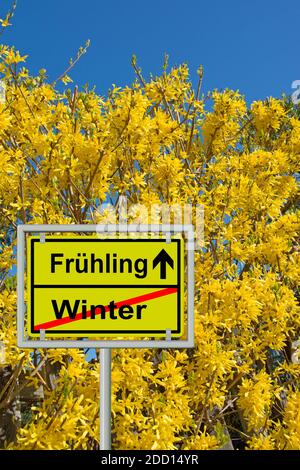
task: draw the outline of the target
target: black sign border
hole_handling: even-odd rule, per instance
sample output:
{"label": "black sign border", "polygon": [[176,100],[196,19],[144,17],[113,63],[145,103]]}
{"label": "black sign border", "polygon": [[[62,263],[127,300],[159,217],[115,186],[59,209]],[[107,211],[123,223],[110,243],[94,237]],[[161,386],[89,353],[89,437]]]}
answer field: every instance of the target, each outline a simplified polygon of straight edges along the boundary
{"label": "black sign border", "polygon": [[[83,330],[60,330],[56,331],[52,330],[45,330],[45,334],[67,334],[74,334],[78,332],[79,334],[92,333],[96,336],[99,334],[142,334],[161,333],[162,335],[166,334],[166,330]],[[170,243],[177,243],[177,258],[178,262],[177,267],[177,285],[172,287],[177,287],[177,326],[176,330],[171,330],[171,334],[175,334],[180,333],[181,323],[181,255],[180,248],[182,239],[171,239]],[[30,298],[31,334],[36,335],[41,331],[34,329],[34,288],[40,288],[34,282],[34,247],[35,243],[40,243],[39,238],[32,238],[31,240],[30,264],[31,270],[31,283]],[[164,239],[106,239],[84,238],[81,242],[120,242],[124,243],[131,242],[151,243],[156,242],[164,243]],[[45,239],[45,243],[54,242],[79,242],[81,237],[75,238],[54,238],[50,237]],[[131,285],[130,287],[137,288],[162,287],[170,287],[172,286],[163,284],[161,286],[143,285]],[[122,285],[101,285],[107,288],[122,287]],[[100,287],[96,285],[83,285],[80,287]],[[65,285],[65,287],[72,288],[73,285]],[[53,287],[56,285],[50,285],[47,287]],[[46,284],[42,286],[46,289]],[[58,285],[63,288],[64,285]],[[75,285],[78,289],[79,286]],[[128,285],[124,287],[129,287]]]}

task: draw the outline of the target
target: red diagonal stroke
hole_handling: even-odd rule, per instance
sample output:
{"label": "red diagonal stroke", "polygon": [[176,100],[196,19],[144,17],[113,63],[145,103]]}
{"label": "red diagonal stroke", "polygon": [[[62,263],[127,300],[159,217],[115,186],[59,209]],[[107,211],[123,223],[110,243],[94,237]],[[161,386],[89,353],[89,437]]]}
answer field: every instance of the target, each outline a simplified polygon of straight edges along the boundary
{"label": "red diagonal stroke", "polygon": [[[177,288],[166,288],[139,296],[131,298],[115,303],[117,309],[124,305],[132,305],[140,303],[138,302],[143,302],[164,296],[177,292]],[[35,331],[40,330],[44,330],[52,328],[69,323],[82,319],[82,313],[78,313],[73,320],[69,317],[65,317],[33,326]],[[90,317],[91,311],[86,311],[86,317]],[[109,311],[109,307],[107,304],[105,307],[105,311]],[[95,316],[101,313],[96,311]]]}

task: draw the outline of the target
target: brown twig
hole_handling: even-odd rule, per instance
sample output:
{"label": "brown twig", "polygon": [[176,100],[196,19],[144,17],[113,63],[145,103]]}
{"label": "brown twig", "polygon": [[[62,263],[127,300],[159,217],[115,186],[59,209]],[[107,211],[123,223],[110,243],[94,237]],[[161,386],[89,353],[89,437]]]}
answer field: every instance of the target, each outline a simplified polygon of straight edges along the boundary
{"label": "brown twig", "polygon": [[65,71],[57,78],[52,82],[52,86],[53,86],[60,80],[65,77],[72,68],[77,64],[80,59],[87,51],[90,45],[90,40],[87,40],[85,46],[86,47],[82,47],[78,50],[76,59],[73,61],[72,59],[72,61]]}

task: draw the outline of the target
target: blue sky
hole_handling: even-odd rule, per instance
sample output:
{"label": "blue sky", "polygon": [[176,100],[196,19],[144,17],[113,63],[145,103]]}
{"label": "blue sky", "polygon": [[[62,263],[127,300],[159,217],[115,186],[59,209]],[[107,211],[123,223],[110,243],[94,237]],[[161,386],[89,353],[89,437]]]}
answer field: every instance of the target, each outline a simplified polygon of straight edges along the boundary
{"label": "blue sky", "polygon": [[[280,1],[276,0],[226,0],[150,0],[113,0],[53,0],[49,1],[31,0],[18,0],[18,6],[12,27],[8,28],[2,38],[2,43],[13,44],[23,53],[29,55],[28,64],[32,73],[36,73],[40,68],[46,68],[50,79],[54,79],[68,66],[70,57],[75,55],[77,48],[89,38],[91,42],[90,49],[70,75],[79,86],[88,83],[96,86],[97,92],[102,95],[106,94],[112,83],[122,86],[131,83],[134,77],[131,65],[131,55],[135,53],[146,77],[159,73],[165,51],[169,54],[171,65],[187,62],[196,82],[196,70],[200,63],[204,66],[204,91],[219,88],[239,89],[246,97],[248,102],[270,96],[280,96],[282,92],[291,94],[291,82],[300,78],[299,30],[300,6],[299,0]],[[10,0],[3,0],[0,5],[0,16],[4,16]]]}

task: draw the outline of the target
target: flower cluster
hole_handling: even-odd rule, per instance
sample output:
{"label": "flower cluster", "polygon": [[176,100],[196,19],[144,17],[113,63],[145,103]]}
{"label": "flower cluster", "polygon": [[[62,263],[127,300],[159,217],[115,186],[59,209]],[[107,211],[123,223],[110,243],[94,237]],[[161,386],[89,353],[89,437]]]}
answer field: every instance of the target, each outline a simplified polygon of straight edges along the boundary
{"label": "flower cluster", "polygon": [[[205,210],[205,244],[195,255],[195,348],[191,350],[119,350],[113,352],[112,389],[113,447],[117,449],[213,449],[232,444],[238,448],[263,449],[300,449],[299,396],[299,366],[292,363],[292,342],[299,337],[300,324],[299,291],[299,190],[300,116],[287,100],[256,101],[248,110],[242,95],[228,90],[203,96],[201,90],[202,73],[200,69],[198,91],[194,92],[186,65],[168,70],[146,83],[133,59],[138,80],[130,87],[112,89],[106,98],[100,97],[92,90],[65,87],[61,93],[47,81],[44,69],[35,78],[18,65],[26,58],[13,48],[0,46],[0,69],[6,90],[5,102],[0,103],[0,342],[6,353],[1,355],[0,380],[6,383],[0,393],[0,409],[9,415],[13,402],[21,401],[22,421],[10,423],[18,430],[14,442],[3,441],[3,447],[18,449],[92,449],[98,446],[99,423],[98,386],[99,366],[95,356],[74,350],[20,351],[16,345],[16,309],[15,256],[16,228],[19,223],[40,224],[99,223],[108,215],[97,210],[100,203],[109,200],[116,205],[119,195],[126,195],[131,203],[150,206],[158,203],[203,205]],[[203,105],[211,98],[210,113]]]}

